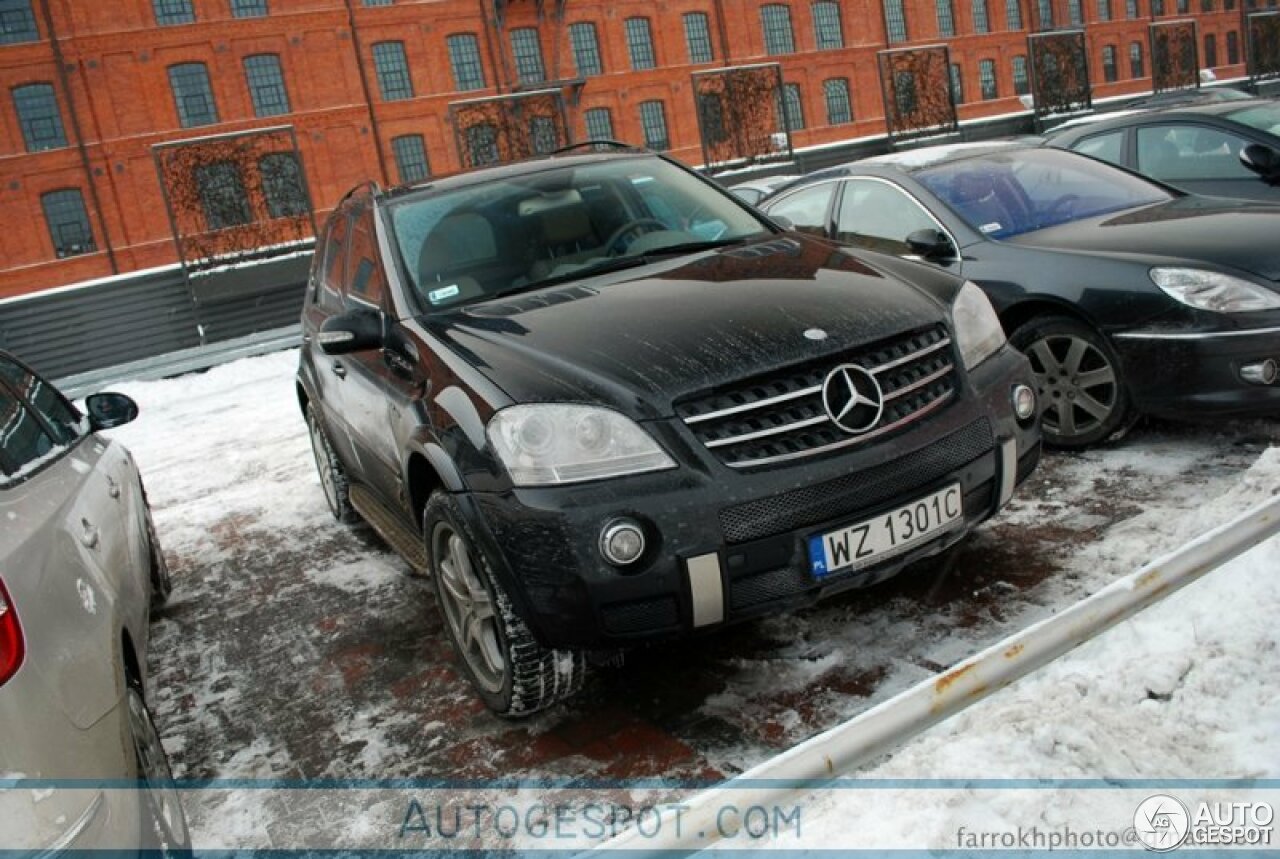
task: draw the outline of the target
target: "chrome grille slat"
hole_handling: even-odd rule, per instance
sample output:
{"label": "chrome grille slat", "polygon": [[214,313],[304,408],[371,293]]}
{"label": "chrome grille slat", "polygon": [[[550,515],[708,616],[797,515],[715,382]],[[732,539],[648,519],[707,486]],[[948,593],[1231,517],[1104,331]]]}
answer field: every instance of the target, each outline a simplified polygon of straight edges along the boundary
{"label": "chrome grille slat", "polygon": [[[741,381],[676,404],[676,413],[704,446],[730,467],[743,468],[773,464],[834,451],[884,436],[936,411],[956,395],[958,381],[952,341],[942,324],[911,332],[841,354],[833,355]],[[877,379],[883,393],[883,413],[877,424],[865,433],[850,435],[831,422],[823,403],[823,384],[828,374],[843,363],[863,367]]]}

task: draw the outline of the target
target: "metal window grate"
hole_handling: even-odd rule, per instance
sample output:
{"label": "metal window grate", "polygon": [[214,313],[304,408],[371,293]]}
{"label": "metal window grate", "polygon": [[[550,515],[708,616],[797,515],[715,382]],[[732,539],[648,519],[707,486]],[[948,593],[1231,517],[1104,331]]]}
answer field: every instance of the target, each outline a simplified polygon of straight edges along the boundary
{"label": "metal window grate", "polygon": [[766,55],[790,54],[795,52],[794,36],[792,27],[790,6],[774,3],[761,6],[760,11]]}
{"label": "metal window grate", "polygon": [[492,124],[483,123],[467,127],[466,132],[467,144],[473,166],[481,166],[498,163],[500,159],[500,152],[498,146],[496,129]]}
{"label": "metal window grate", "polygon": [[172,66],[168,70],[171,89],[173,94],[180,125],[185,128],[215,124],[219,121],[208,72],[204,63],[185,63]]}
{"label": "metal window grate", "polygon": [[240,18],[266,17],[269,13],[267,0],[231,0],[231,9],[233,17]]}
{"label": "metal window grate", "polygon": [[580,77],[589,77],[603,74],[603,66],[599,48],[597,32],[595,24],[590,22],[578,22],[570,26],[569,30],[570,40],[577,72]]}
{"label": "metal window grate", "polygon": [[163,26],[193,23],[197,20],[191,0],[153,0],[153,10],[155,18],[157,24]]}
{"label": "metal window grate", "polygon": [[519,80],[523,84],[541,83],[545,81],[545,71],[538,32],[533,28],[519,28],[511,31],[510,38],[513,55]]}
{"label": "metal window grate", "polygon": [[454,83],[457,91],[471,91],[485,88],[486,84],[476,35],[469,33],[448,35],[446,41]]}
{"label": "metal window grate", "polygon": [[305,216],[310,210],[304,186],[299,162],[293,152],[279,152],[263,156],[258,163],[263,193],[270,218],[288,218]]}
{"label": "metal window grate", "polygon": [[372,50],[380,93],[384,101],[392,101],[412,98],[414,93],[403,42],[396,41],[374,43]]}
{"label": "metal window grate", "polygon": [[529,121],[529,134],[530,146],[533,153],[539,155],[548,154],[559,147],[559,139],[554,120],[547,116],[532,116]]}
{"label": "metal window grate", "polygon": [[688,56],[690,64],[696,64],[712,62],[714,58],[710,35],[708,16],[704,13],[698,12],[684,14],[683,19]]}
{"label": "metal window grate", "polygon": [[611,111],[607,108],[592,108],[585,111],[584,120],[587,140],[612,140],[614,135]]}
{"label": "metal window grate", "polygon": [[41,198],[42,206],[56,255],[60,259],[70,256],[95,252],[96,247],[82,193],[79,189],[64,189],[43,194]]}
{"label": "metal window grate", "polygon": [[655,68],[656,61],[650,23],[648,18],[638,17],[632,17],[625,20],[625,28],[631,65],[633,70],[646,70]]}
{"label": "metal window grate", "polygon": [[664,103],[658,100],[644,101],[639,106],[639,110],[643,134],[646,147],[658,151],[663,151],[670,148],[670,142],[668,134]]}
{"label": "metal window grate", "polygon": [[47,83],[37,83],[15,88],[11,93],[27,151],[34,152],[64,147],[68,145],[54,87]]}
{"label": "metal window grate", "polygon": [[421,182],[429,177],[430,171],[423,136],[418,133],[394,137],[391,142],[400,182],[406,184]]}
{"label": "metal window grate", "polygon": [[247,82],[256,117],[275,116],[290,113],[290,105],[279,56],[274,54],[261,54],[246,57],[243,62]]}
{"label": "metal window grate", "polygon": [[823,87],[826,104],[828,124],[833,125],[848,123],[852,121],[853,115],[849,85],[848,79],[843,78],[825,80]]}
{"label": "metal window grate", "polygon": [[840,49],[844,47],[844,43],[840,11],[838,3],[827,0],[821,0],[813,4],[812,11],[815,33],[815,42],[818,50]]}
{"label": "metal window grate", "polygon": [[212,231],[251,223],[253,219],[241,169],[237,162],[223,161],[197,167],[194,173],[207,228]]}
{"label": "metal window grate", "polygon": [[36,41],[40,38],[30,0],[0,0],[0,45]]}

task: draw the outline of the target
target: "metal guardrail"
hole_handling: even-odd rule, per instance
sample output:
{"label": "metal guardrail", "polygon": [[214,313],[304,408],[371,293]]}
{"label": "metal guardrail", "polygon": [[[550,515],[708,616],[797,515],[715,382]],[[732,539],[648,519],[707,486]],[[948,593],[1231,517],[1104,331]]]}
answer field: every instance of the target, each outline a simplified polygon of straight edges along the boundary
{"label": "metal guardrail", "polygon": [[1030,626],[974,656],[853,718],[747,771],[736,778],[697,795],[672,811],[652,838],[633,828],[594,848],[593,852],[623,850],[633,855],[672,851],[691,852],[711,847],[717,839],[737,834],[722,830],[717,814],[726,804],[772,806],[793,800],[883,755],[927,729],[1001,689],[1141,611],[1280,532],[1280,500],[1280,495],[1121,579],[1058,614]]}

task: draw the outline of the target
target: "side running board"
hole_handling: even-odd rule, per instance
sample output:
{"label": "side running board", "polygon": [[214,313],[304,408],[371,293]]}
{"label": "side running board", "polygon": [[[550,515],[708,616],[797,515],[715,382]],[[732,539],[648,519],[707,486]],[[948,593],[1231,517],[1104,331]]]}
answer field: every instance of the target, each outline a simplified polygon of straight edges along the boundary
{"label": "side running board", "polygon": [[420,535],[405,527],[399,518],[369,491],[360,485],[352,484],[349,493],[351,504],[357,511],[390,546],[410,564],[417,575],[428,576],[430,571],[425,545]]}

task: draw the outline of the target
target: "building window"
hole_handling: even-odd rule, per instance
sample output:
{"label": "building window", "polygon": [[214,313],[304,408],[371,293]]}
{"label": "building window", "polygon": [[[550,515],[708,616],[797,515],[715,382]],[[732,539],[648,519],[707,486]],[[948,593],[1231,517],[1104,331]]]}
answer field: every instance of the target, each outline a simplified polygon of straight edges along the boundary
{"label": "building window", "polygon": [[258,163],[263,192],[269,216],[273,218],[292,218],[308,215],[309,207],[298,160],[293,152],[282,152],[264,155]]}
{"label": "building window", "polygon": [[886,25],[886,34],[889,43],[901,43],[908,41],[908,31],[903,0],[883,0]]}
{"label": "building window", "polygon": [[1021,5],[1021,0],[1006,0],[1005,10],[1006,14],[1006,26],[1008,30],[1015,31],[1023,29],[1023,21]]}
{"label": "building window", "polygon": [[1214,12],[1214,0],[1201,0],[1200,7],[1202,12]]}
{"label": "building window", "polygon": [[1205,67],[1212,69],[1218,66],[1217,55],[1216,36],[1213,34],[1206,34],[1204,38],[1204,45]]}
{"label": "building window", "polygon": [[536,28],[519,28],[511,31],[510,40],[518,78],[521,84],[541,83],[546,79],[539,37]]}
{"label": "building window", "polygon": [[276,54],[263,54],[246,57],[243,62],[248,86],[256,117],[267,117],[289,113],[290,105],[279,58]]}
{"label": "building window", "polygon": [[1082,0],[1068,0],[1068,6],[1069,24],[1073,27],[1079,27],[1083,26],[1083,9]]}
{"label": "building window", "polygon": [[690,63],[695,64],[712,62],[714,58],[710,36],[708,16],[700,12],[686,13],[683,18],[687,49]]}
{"label": "building window", "polygon": [[952,63],[949,68],[950,86],[950,92],[952,103],[957,105],[964,102],[963,83],[962,71],[959,64]]}
{"label": "building window", "polygon": [[607,108],[592,108],[585,111],[584,116],[586,135],[588,140],[612,140],[614,135],[611,111]]}
{"label": "building window", "polygon": [[1227,32],[1226,36],[1227,56],[1227,61],[1228,65],[1235,65],[1240,62],[1239,51],[1239,40],[1238,31],[1232,30]]}
{"label": "building window", "polygon": [[651,29],[649,19],[641,17],[626,18],[625,28],[631,65],[633,70],[645,70],[655,68],[656,64]]}
{"label": "building window", "polygon": [[1097,0],[1097,16],[1099,21],[1110,21],[1112,16],[1111,0]]}
{"label": "building window", "polygon": [[185,128],[215,124],[219,121],[207,68],[204,63],[186,63],[169,66],[168,73],[180,125]]}
{"label": "building window", "polygon": [[700,131],[704,142],[709,145],[716,145],[727,139],[728,135],[724,123],[724,106],[721,94],[709,93],[698,93],[697,98],[697,107]]}
{"label": "building window", "polygon": [[1223,11],[1233,11],[1236,7],[1235,0],[1224,0],[1223,5]]}
{"label": "building window", "polygon": [[907,70],[901,70],[894,73],[894,102],[899,116],[909,116],[917,111],[917,95],[916,78],[914,72]]}
{"label": "building window", "polygon": [[1054,27],[1054,17],[1052,0],[1038,0],[1037,6],[1039,19],[1038,26],[1040,30],[1050,29]]}
{"label": "building window", "polygon": [[999,98],[994,59],[982,59],[979,64],[979,79],[982,99],[987,100]]}
{"label": "building window", "polygon": [[488,123],[482,123],[467,128],[466,133],[468,148],[473,166],[481,166],[498,163],[500,159],[500,154],[497,143],[497,133],[495,127]]}
{"label": "building window", "polygon": [[828,125],[836,125],[852,122],[853,118],[850,89],[848,80],[844,78],[826,80],[823,85],[827,114]]}
{"label": "building window", "polygon": [[580,77],[587,77],[599,75],[603,73],[602,61],[599,46],[596,27],[594,23],[586,22],[580,22],[570,25],[569,30],[570,40],[577,72]]}
{"label": "building window", "polygon": [[1130,72],[1131,78],[1141,78],[1145,76],[1143,47],[1140,42],[1135,41],[1130,44],[1129,54],[1130,58]]}
{"label": "building window", "polygon": [[972,0],[972,9],[973,29],[976,34],[985,34],[990,32],[990,28],[988,11],[987,0]]}
{"label": "building window", "polygon": [[393,5],[394,0],[361,0],[361,5],[367,7],[377,7]]}
{"label": "building window", "polygon": [[12,44],[39,40],[39,34],[30,0],[0,0],[0,44]]}
{"label": "building window", "polygon": [[1112,45],[1105,45],[1102,49],[1102,54],[1103,78],[1105,82],[1110,83],[1118,80],[1116,48]]}
{"label": "building window", "polygon": [[790,10],[789,6],[775,3],[763,5],[760,9],[766,55],[793,54],[795,49]]}
{"label": "building window", "polygon": [[940,36],[947,37],[951,37],[955,35],[955,27],[952,0],[935,0],[936,13],[938,32]]}
{"label": "building window", "polygon": [[1150,4],[1151,14],[1154,18],[1165,14],[1164,0],[1151,0]]}
{"label": "building window", "polygon": [[162,26],[195,23],[196,17],[191,0],[153,0],[153,7],[156,23]]}
{"label": "building window", "polygon": [[1176,6],[1177,14],[1182,15],[1188,14],[1190,8],[1190,4],[1189,0],[1176,0]]}
{"label": "building window", "polygon": [[430,173],[423,136],[419,134],[409,134],[393,138],[391,144],[400,182],[406,184],[420,182],[428,178]]}
{"label": "building window", "polygon": [[1126,17],[1129,19],[1135,19],[1139,17],[1139,4],[1138,0],[1126,0]]}
{"label": "building window", "polygon": [[479,50],[477,37],[470,33],[449,35],[446,41],[454,83],[457,91],[466,91],[484,89],[486,85]]}
{"label": "building window", "polygon": [[639,106],[639,112],[645,146],[654,150],[663,151],[671,147],[667,127],[664,102],[658,100],[644,101]]}
{"label": "building window", "polygon": [[805,128],[805,122],[800,86],[791,82],[783,85],[781,92],[781,99],[776,104],[776,117],[778,131],[795,131]]}
{"label": "building window", "polygon": [[386,101],[392,101],[412,98],[414,93],[403,42],[395,41],[374,43],[372,50],[377,78],[382,99]]}
{"label": "building window", "polygon": [[1028,71],[1027,59],[1025,55],[1018,55],[1012,58],[1012,75],[1014,91],[1019,96],[1029,94],[1030,90]]}
{"label": "building window", "polygon": [[533,116],[529,122],[529,139],[532,152],[537,155],[544,155],[553,152],[559,145],[559,138],[554,120],[548,116]]}
{"label": "building window", "polygon": [[268,4],[267,0],[231,0],[231,10],[234,18],[246,18],[263,17],[268,15]]}
{"label": "building window", "polygon": [[96,246],[81,191],[77,188],[44,193],[40,199],[56,255],[60,259],[71,256],[95,252]]}
{"label": "building window", "polygon": [[12,92],[13,101],[28,153],[64,147],[68,145],[53,85],[45,83],[36,83],[15,88]]}
{"label": "building window", "polygon": [[844,48],[844,43],[840,10],[838,3],[827,0],[821,0],[813,4],[812,11],[815,34],[815,43],[818,50],[827,50]]}
{"label": "building window", "polygon": [[240,168],[235,162],[224,161],[196,167],[195,178],[208,230],[218,230],[250,223],[253,219]]}

